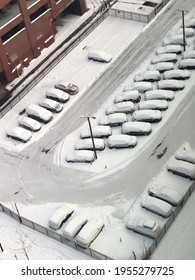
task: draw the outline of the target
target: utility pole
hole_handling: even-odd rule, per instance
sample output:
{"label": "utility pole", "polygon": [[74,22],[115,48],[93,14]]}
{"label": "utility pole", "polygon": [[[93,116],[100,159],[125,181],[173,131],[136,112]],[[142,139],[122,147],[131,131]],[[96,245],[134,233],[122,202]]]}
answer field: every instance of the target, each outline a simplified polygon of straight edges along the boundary
{"label": "utility pole", "polygon": [[91,116],[84,117],[86,116],[81,116],[81,118],[87,118],[88,123],[91,137],[92,141],[93,148],[96,160],[97,158],[97,154],[95,144],[93,135],[92,128],[90,120],[90,118],[96,119],[96,118],[92,116],[90,117]]}
{"label": "utility pole", "polygon": [[183,34],[183,38],[184,52],[186,50],[186,46],[185,33],[185,27],[184,14],[184,10],[182,10],[182,20]]}

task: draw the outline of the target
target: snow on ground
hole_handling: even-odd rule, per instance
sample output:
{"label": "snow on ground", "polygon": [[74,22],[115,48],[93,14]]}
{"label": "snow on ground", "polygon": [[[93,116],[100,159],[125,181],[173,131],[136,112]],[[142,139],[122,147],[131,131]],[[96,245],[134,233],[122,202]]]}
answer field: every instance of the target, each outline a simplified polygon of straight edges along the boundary
{"label": "snow on ground", "polygon": [[[67,78],[78,84],[81,91],[80,96],[73,96],[67,106],[67,110],[70,109],[74,102],[81,101],[81,97],[89,87],[94,78],[100,77],[102,72],[109,66],[87,61],[86,55],[88,46],[92,47],[91,42],[98,47],[102,46],[101,39],[108,37],[108,34],[114,34],[110,42],[104,41],[105,50],[108,51],[115,57],[122,52],[121,46],[124,48],[135,38],[143,27],[143,24],[137,22],[132,24],[132,30],[129,25],[129,21],[120,18],[116,19],[109,17],[103,24],[89,36],[66,58],[55,69],[57,74],[51,73],[32,90],[30,94],[23,99],[13,110],[17,113],[9,112],[1,121],[0,137],[1,139],[1,147],[14,155],[13,151],[17,153],[23,151],[23,147],[30,148],[29,144],[25,145],[13,145],[14,141],[7,140],[5,136],[5,127],[16,125],[18,118],[18,113],[25,108],[25,106],[31,102],[39,102],[40,98],[43,98],[48,87],[52,87],[55,81],[59,81],[64,78],[64,73],[67,73]],[[95,205],[94,201],[88,204],[83,205],[80,209],[91,215],[96,211],[99,215],[103,215],[106,225],[103,231],[96,240],[92,243],[91,248],[97,249],[103,253],[117,259],[127,259],[132,257],[132,252],[135,251],[141,254],[145,246],[151,244],[151,240],[129,231],[125,228],[124,223],[126,218],[125,216],[134,201],[128,198],[121,197],[119,198],[115,198],[116,205],[106,206]],[[51,211],[57,206],[53,204],[27,205],[19,204],[20,210],[25,216],[36,220],[39,219],[40,223],[47,224]],[[167,121],[171,111],[173,112],[180,103],[179,109],[183,108],[182,102],[187,94],[193,86],[194,76],[194,72],[190,81],[186,82],[186,86],[185,90],[179,93],[174,101],[170,103],[170,107],[164,115],[163,121]],[[73,255],[69,252],[69,248],[64,247],[64,251],[56,249],[50,253],[55,258],[67,258],[67,254],[72,259],[77,258],[77,252]],[[18,252],[18,247],[14,247],[4,234],[0,234],[4,236],[1,238],[2,245],[10,243],[6,248],[7,256],[1,255],[4,259],[15,258],[14,253],[10,253],[10,248],[17,250],[16,257]],[[167,124],[162,122],[154,125],[154,133],[144,139],[137,151],[141,152],[142,147],[146,146],[149,141],[150,137],[157,137],[158,131]],[[54,121],[44,127],[38,135],[33,138],[32,142],[40,139],[49,130],[64,116],[56,116]],[[111,102],[113,97],[117,93],[114,93],[104,105],[97,114],[101,115],[105,112],[105,107]],[[19,225],[19,230],[16,231],[16,235],[23,239],[21,231],[27,231],[27,229]],[[34,252],[31,256],[32,259],[43,258],[48,258],[44,255],[35,255]],[[9,218],[2,213],[0,218],[6,223]],[[98,171],[98,166],[93,165],[87,167],[87,170],[95,166],[93,173]],[[140,66],[137,72],[143,70],[149,61]],[[15,231],[16,224],[14,221],[9,233]],[[106,157],[111,167],[110,154],[106,153]],[[116,161],[120,163],[127,159],[125,152],[122,157],[122,161]],[[37,243],[34,248],[43,242],[37,236]],[[113,44],[113,40],[119,42],[113,50]],[[128,78],[128,83],[132,83],[132,76]],[[22,258],[24,250],[17,258]],[[42,208],[47,208],[48,211],[43,212]],[[5,233],[5,226],[0,228]],[[83,79],[83,75],[86,71],[85,79]],[[188,97],[189,99],[192,95],[192,91]],[[117,170],[124,167],[120,165]],[[123,200],[122,207],[119,203]],[[113,241],[108,244],[108,239]],[[191,105],[189,103],[185,110]],[[79,130],[73,133],[78,134]],[[117,35],[116,30],[120,30]],[[127,158],[131,160],[129,154]],[[136,151],[135,154],[130,156],[136,156]],[[134,36],[131,37],[133,31]],[[58,245],[62,248],[61,244]],[[184,179],[180,181],[182,183]],[[107,246],[104,246],[106,242]],[[104,24],[108,27],[107,29]]]}

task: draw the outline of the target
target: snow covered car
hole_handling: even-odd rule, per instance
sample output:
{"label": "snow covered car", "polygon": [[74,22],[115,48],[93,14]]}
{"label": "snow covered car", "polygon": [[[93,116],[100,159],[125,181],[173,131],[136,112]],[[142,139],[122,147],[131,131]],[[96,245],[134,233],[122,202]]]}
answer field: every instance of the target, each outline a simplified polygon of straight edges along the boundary
{"label": "snow covered car", "polygon": [[73,213],[75,211],[76,207],[75,205],[63,204],[65,205],[60,206],[52,215],[49,220],[49,227],[54,230],[58,230],[62,225],[64,222],[68,220]]}
{"label": "snow covered car", "polygon": [[7,137],[8,137],[21,142],[24,143],[28,142],[31,139],[32,135],[30,131],[25,129],[21,127],[14,127],[14,128],[7,130],[6,133]]}
{"label": "snow covered car", "polygon": [[91,60],[92,60],[100,62],[104,62],[108,63],[112,60],[112,56],[104,51],[100,50],[90,50],[88,53],[88,59]]}
{"label": "snow covered car", "polygon": [[163,45],[168,45],[172,44],[177,45],[183,45],[184,41],[183,38],[183,34],[176,34],[169,36],[164,39],[163,41]]}
{"label": "snow covered car", "polygon": [[195,28],[195,17],[192,17],[192,18],[188,20],[185,24],[186,28],[187,27]]}
{"label": "snow covered car", "polygon": [[137,233],[141,234],[150,238],[156,239],[160,235],[161,229],[161,227],[154,221],[150,219],[142,217],[136,216],[130,216],[127,221],[126,224],[127,229],[129,229]]}
{"label": "snow covered car", "polygon": [[168,203],[159,199],[155,198],[156,197],[146,196],[148,197],[144,197],[141,201],[141,206],[147,210],[156,214],[163,217],[163,218],[167,218],[172,214],[173,210],[172,206]]}
{"label": "snow covered car", "polygon": [[[112,135],[112,131],[110,127],[111,126],[99,126],[101,125],[92,127],[92,131],[93,137],[98,138],[102,138],[107,137],[111,135]],[[81,139],[90,138],[91,138],[91,134],[89,129],[87,127],[87,129],[82,130],[80,135]]]}
{"label": "snow covered car", "polygon": [[86,223],[88,220],[87,216],[84,214],[76,214],[69,220],[68,221],[65,225],[64,229],[63,230],[63,235],[66,239],[71,240],[74,238]]}
{"label": "snow covered car", "polygon": [[139,121],[152,123],[156,123],[160,121],[161,121],[162,117],[161,111],[157,110],[151,110],[147,109],[149,110],[139,110],[134,112],[132,116],[134,121]]}
{"label": "snow covered car", "polygon": [[173,173],[174,174],[181,176],[190,180],[194,180],[195,178],[195,165],[191,163],[185,161],[173,159],[171,158],[168,163],[166,167],[168,171]]}
{"label": "snow covered car", "polygon": [[41,124],[37,121],[33,119],[28,117],[25,117],[19,120],[19,125],[24,128],[34,132],[39,131],[41,128]]}
{"label": "snow covered car", "polygon": [[114,102],[117,103],[125,101],[131,101],[135,103],[139,102],[141,98],[141,95],[138,90],[129,90],[127,91],[123,91],[123,92],[116,95]]}
{"label": "snow covered car", "polygon": [[46,124],[47,123],[50,121],[51,121],[52,117],[53,117],[51,112],[43,108],[38,105],[35,104],[31,104],[26,108],[26,112],[28,116],[36,120]]}
{"label": "snow covered car", "polygon": [[75,151],[67,153],[66,157],[66,161],[69,162],[74,163],[72,162],[83,163],[90,163],[94,161],[95,159],[95,153],[93,151],[87,150],[78,150],[76,151]]}
{"label": "snow covered car", "polygon": [[145,99],[148,100],[156,100],[154,99],[161,100],[165,100],[170,101],[174,99],[174,92],[170,90],[164,90],[156,89],[158,90],[153,90],[145,92]]}
{"label": "snow covered car", "polygon": [[78,93],[79,92],[79,88],[75,85],[69,82],[63,81],[57,84],[55,84],[55,88],[61,90],[70,94],[70,95],[74,95]]}
{"label": "snow covered car", "polygon": [[106,110],[106,113],[107,115],[115,113],[131,113],[135,110],[134,105],[134,103],[130,101],[126,101],[118,103],[117,103],[108,107]]}
{"label": "snow covered car", "polygon": [[[78,150],[94,150],[93,143],[91,138],[85,138],[87,139],[82,139],[77,142],[75,146],[75,149]],[[105,148],[105,144],[103,139],[101,139],[93,138],[96,151],[97,150],[103,150]]]}
{"label": "snow covered car", "polygon": [[153,87],[151,82],[141,81],[143,82],[134,82],[134,83],[130,85],[126,85],[123,90],[124,91],[134,90],[138,90],[140,92],[144,92],[148,90],[151,90]]}
{"label": "snow covered car", "polygon": [[111,114],[107,116],[101,118],[99,122],[99,125],[104,125],[117,126],[121,125],[125,122],[127,121],[127,115],[124,113],[114,113],[112,114]]}
{"label": "snow covered car", "polygon": [[138,107],[139,110],[143,110],[148,109],[157,110],[164,111],[168,109],[168,102],[165,100],[147,100],[139,102]]}
{"label": "snow covered car", "polygon": [[109,148],[132,148],[136,146],[137,144],[137,138],[135,136],[131,136],[122,134],[115,134],[117,135],[112,135],[108,137],[108,139],[107,143]]}
{"label": "snow covered car", "polygon": [[56,101],[49,99],[45,98],[47,99],[42,100],[39,105],[44,108],[54,113],[58,113],[62,111],[63,109],[63,105],[60,103]]}
{"label": "snow covered car", "polygon": [[79,232],[76,237],[76,240],[75,240],[77,244],[78,245],[84,248],[88,248],[93,241],[95,240],[102,230],[104,226],[104,220],[98,217],[97,218],[91,219],[87,221],[87,222]]}
{"label": "snow covered car", "polygon": [[152,131],[152,127],[151,123],[143,122],[138,122],[135,121],[131,122],[127,122],[122,125],[122,132],[123,134],[139,136],[137,135],[149,135]]}
{"label": "snow covered car", "polygon": [[191,51],[187,51],[183,52],[182,57],[184,59],[195,58],[195,50],[189,50]]}
{"label": "snow covered car", "polygon": [[70,99],[70,95],[68,93],[64,92],[61,90],[54,88],[50,88],[52,89],[47,90],[46,95],[46,97],[53,100],[58,102],[65,103]]}
{"label": "snow covered car", "polygon": [[[185,37],[190,37],[194,36],[194,32],[193,28],[187,27],[184,29],[185,33]],[[180,28],[175,32],[178,34],[182,34],[183,36],[183,28],[184,27]]]}
{"label": "snow covered car", "polygon": [[181,150],[178,150],[175,154],[175,158],[179,160],[185,161],[190,163],[195,164],[195,150],[190,150],[185,149]]}
{"label": "snow covered car", "polygon": [[156,53],[157,54],[169,53],[173,53],[180,54],[182,51],[182,46],[180,45],[165,45],[167,46],[162,46],[157,48]]}
{"label": "snow covered car", "polygon": [[185,85],[183,81],[176,80],[172,79],[168,79],[166,80],[162,80],[158,82],[157,87],[158,89],[173,90],[173,91],[180,90],[184,89]]}
{"label": "snow covered car", "polygon": [[172,69],[174,70],[165,71],[163,74],[163,79],[173,79],[182,80],[189,79],[191,75],[190,71],[186,70],[178,69]]}
{"label": "snow covered car", "polygon": [[177,206],[181,204],[183,200],[183,198],[182,194],[172,189],[165,186],[159,185],[158,186],[157,184],[150,187],[149,186],[148,192],[150,196],[158,198],[166,202],[167,202],[173,206]]}
{"label": "snow covered car", "polygon": [[149,70],[158,70],[159,72],[163,72],[165,71],[174,69],[174,63],[172,62],[158,62],[160,63],[153,64],[148,67]]}
{"label": "snow covered car", "polygon": [[176,62],[177,60],[177,55],[174,53],[167,53],[163,54],[156,55],[151,59],[151,63],[154,64],[161,62]]}
{"label": "snow covered car", "polygon": [[134,79],[135,82],[146,81],[156,81],[160,80],[160,72],[157,70],[149,70],[147,71],[136,75]]}
{"label": "snow covered car", "polygon": [[179,64],[179,68],[182,69],[195,69],[195,58],[187,58],[189,59],[184,59],[180,60]]}

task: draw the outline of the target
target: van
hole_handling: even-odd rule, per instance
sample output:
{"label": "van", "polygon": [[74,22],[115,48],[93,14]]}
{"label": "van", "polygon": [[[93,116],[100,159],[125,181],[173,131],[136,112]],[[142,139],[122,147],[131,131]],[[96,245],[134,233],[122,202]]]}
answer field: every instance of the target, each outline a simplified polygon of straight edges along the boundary
{"label": "van", "polygon": [[77,245],[78,245],[84,248],[88,248],[90,245],[95,239],[99,234],[103,228],[104,226],[104,222],[101,218],[97,218],[95,219],[89,220],[81,230],[76,237],[76,241]]}
{"label": "van", "polygon": [[65,226],[63,231],[63,235],[66,239],[71,240],[75,237],[75,236],[87,222],[88,219],[86,215],[81,214],[77,214],[70,219]]}
{"label": "van", "polygon": [[64,222],[68,220],[73,213],[75,211],[76,207],[75,205],[70,205],[66,204],[64,205],[63,205],[55,211],[51,217],[50,218],[49,223],[49,227],[52,229],[57,230],[61,227]]}
{"label": "van", "polygon": [[31,104],[26,108],[26,112],[28,116],[32,118],[45,124],[49,122],[52,118],[53,117],[51,112],[43,108],[38,105],[35,104]]}

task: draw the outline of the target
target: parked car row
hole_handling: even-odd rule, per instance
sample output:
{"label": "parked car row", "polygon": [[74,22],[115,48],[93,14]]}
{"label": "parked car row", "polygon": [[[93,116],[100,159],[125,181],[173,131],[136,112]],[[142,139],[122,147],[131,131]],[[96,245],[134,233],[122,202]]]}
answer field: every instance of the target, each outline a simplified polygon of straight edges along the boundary
{"label": "parked car row", "polygon": [[[153,213],[163,217],[163,218],[167,218],[171,215],[173,211],[173,207],[177,207],[182,204],[183,200],[182,194],[166,186],[154,183],[148,189],[148,196],[145,196],[141,201],[141,207]],[[131,215],[128,219],[126,223],[126,227],[131,230],[135,232],[154,239],[158,238],[161,232],[161,228],[158,223],[151,219],[146,218],[134,215]]]}
{"label": "parked car row", "polygon": [[95,240],[102,230],[104,226],[104,222],[102,218],[99,217],[95,218],[91,218],[86,215],[87,214],[83,214],[76,212],[77,205],[71,205],[65,204],[58,208],[52,215],[49,220],[49,227],[54,230],[57,230],[61,228],[64,223],[64,226],[62,236],[66,239],[72,241],[74,240],[77,244],[78,245],[84,248],[88,248],[93,241]]}
{"label": "parked car row", "polygon": [[[125,85],[121,93],[117,94],[114,99],[113,104],[107,107],[105,112],[105,116],[101,117],[99,121],[99,125],[93,128],[94,143],[92,142],[90,130],[81,133],[80,140],[76,144],[74,152],[67,155],[66,160],[69,162],[92,162],[96,158],[93,152],[95,144],[96,151],[104,150],[106,143],[109,148],[131,148],[137,146],[137,140],[136,136],[149,135],[152,131],[152,123],[157,123],[162,120],[163,112],[168,109],[168,103],[174,99],[176,91],[184,89],[185,85],[184,81],[190,78],[191,74],[187,69],[180,67],[180,62],[191,59],[195,59],[195,51],[187,51],[183,52],[183,35],[180,28],[174,34],[164,39],[162,46],[157,48],[155,54],[152,58],[149,68],[144,72],[135,75],[133,83]],[[107,58],[106,54],[102,52],[96,51],[88,54],[88,58],[91,59],[102,61],[101,56]],[[186,30],[186,38],[194,36],[194,29],[189,26]],[[116,135],[112,135],[111,128],[121,126],[121,133]],[[105,127],[105,131],[103,133],[103,127]]]}
{"label": "parked car row", "polygon": [[27,116],[23,117],[18,121],[19,127],[17,126],[11,129],[7,130],[6,135],[8,137],[21,142],[24,143],[28,142],[32,137],[32,132],[36,132],[40,130],[42,126],[42,124],[46,124],[51,121],[53,117],[53,113],[58,113],[62,111],[64,107],[63,107],[62,103],[66,103],[70,99],[70,95],[74,95],[78,93],[79,90],[77,86],[67,82],[64,83],[56,84],[54,88],[49,89],[46,93],[46,98],[41,101],[39,105],[35,104],[31,104],[25,109]]}

